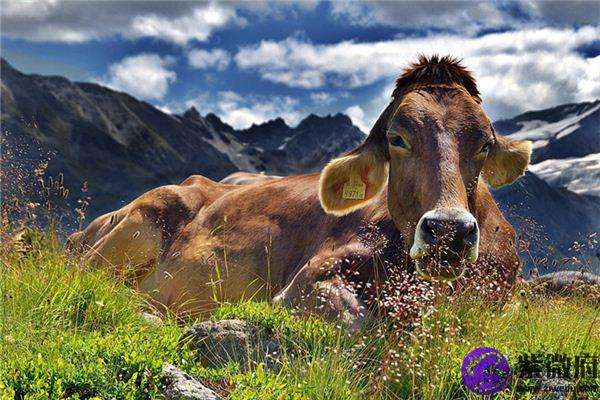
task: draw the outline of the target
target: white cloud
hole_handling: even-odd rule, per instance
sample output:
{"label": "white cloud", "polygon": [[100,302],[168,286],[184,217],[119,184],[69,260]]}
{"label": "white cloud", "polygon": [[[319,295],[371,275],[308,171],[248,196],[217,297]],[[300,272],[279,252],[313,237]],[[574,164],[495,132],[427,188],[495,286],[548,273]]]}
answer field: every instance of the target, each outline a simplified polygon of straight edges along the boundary
{"label": "white cloud", "polygon": [[2,15],[8,17],[28,17],[40,19],[52,12],[52,10],[56,5],[57,1],[53,0],[41,0],[34,2],[30,1],[6,0],[2,2]]}
{"label": "white cloud", "polygon": [[162,2],[122,1],[103,2],[99,4],[93,1],[70,1],[50,0],[31,2],[19,0],[4,0],[2,4],[2,35],[34,41],[67,42],[83,42],[117,35],[126,38],[135,39],[145,37],[156,38],[181,45],[187,44],[190,40],[207,41],[215,30],[222,29],[233,24],[243,25],[246,21],[238,15],[236,9],[230,4],[222,3],[172,2],[166,5]]}
{"label": "white cloud", "polygon": [[[185,102],[185,107],[189,107],[194,106],[204,114],[212,112],[219,116],[222,120],[237,129],[247,128],[253,124],[259,124],[280,117],[284,119],[286,123],[293,126],[299,122],[303,113],[299,109],[299,104],[298,100],[287,96],[275,96],[241,95],[232,91],[222,91],[215,96],[201,95]],[[181,109],[181,107],[170,105],[166,105],[170,109]]]}
{"label": "white cloud", "polygon": [[404,1],[405,2],[379,1],[357,2],[359,1],[332,2],[332,14],[346,22],[356,25],[365,26],[382,25],[400,28],[416,28],[420,29],[429,28],[448,28],[457,31],[473,31],[478,29],[505,26],[514,21],[493,2],[453,1],[412,1]]}
{"label": "white cloud", "polygon": [[465,0],[443,1],[437,0],[421,1],[417,0],[398,2],[386,0],[371,0],[362,2],[356,1],[332,2],[332,14],[345,22],[355,25],[366,26],[382,25],[398,28],[411,28],[424,29],[428,28],[447,29],[456,32],[476,32],[482,29],[509,27],[514,28],[528,26],[532,27],[550,24],[568,26],[572,25],[595,24],[600,18],[600,4],[595,0],[518,0],[507,2],[477,2]]}
{"label": "white cloud", "polygon": [[100,79],[100,83],[110,87],[116,90],[124,91],[136,97],[146,100],[159,100],[164,98],[168,91],[169,85],[176,80],[176,73],[168,69],[174,62],[171,57],[161,57],[156,54],[144,53],[137,55],[125,58],[109,67],[107,78]]}
{"label": "white cloud", "polygon": [[371,128],[371,124],[365,122],[365,114],[362,108],[358,105],[354,105],[346,109],[345,112],[350,118],[352,120],[353,124],[360,128],[364,133],[369,133]]}
{"label": "white cloud", "polygon": [[210,4],[205,7],[200,7],[193,10],[190,15],[183,15],[178,18],[174,19],[164,16],[153,14],[135,16],[131,22],[130,29],[124,33],[125,36],[133,38],[146,37],[156,37],[182,45],[193,39],[200,41],[206,41],[214,29],[226,26],[229,22],[237,20],[240,24],[245,22],[237,17],[234,9],[222,7],[215,4]]}
{"label": "white cloud", "polygon": [[198,49],[190,50],[187,55],[190,66],[199,69],[216,69],[220,71],[225,70],[230,63],[231,57],[227,51],[220,49],[214,49],[209,51]]}
{"label": "white cloud", "polygon": [[404,38],[375,42],[365,42],[345,41],[333,44],[316,44],[291,38],[280,41],[263,41],[256,45],[241,48],[234,58],[239,68],[258,72],[263,79],[284,84],[291,87],[318,88],[327,85],[353,88],[391,80],[420,53],[429,54],[435,53],[448,54],[464,59],[464,64],[474,71],[484,98],[485,105],[493,118],[509,116],[525,110],[547,107],[565,102],[591,100],[600,96],[600,79],[598,71],[599,58],[587,58],[576,51],[579,47],[592,44],[600,39],[600,27],[587,26],[577,29],[540,28],[489,34],[474,38],[461,35],[439,34],[416,38]]}
{"label": "white cloud", "polygon": [[310,94],[310,99],[311,97],[312,102],[318,105],[328,105],[334,102],[335,101],[335,97],[331,94],[326,92],[316,92]]}
{"label": "white cloud", "polygon": [[555,1],[541,0],[533,1],[521,1],[520,4],[524,12],[531,17],[537,20],[566,25],[596,24],[600,19],[600,3],[595,0],[569,0]]}

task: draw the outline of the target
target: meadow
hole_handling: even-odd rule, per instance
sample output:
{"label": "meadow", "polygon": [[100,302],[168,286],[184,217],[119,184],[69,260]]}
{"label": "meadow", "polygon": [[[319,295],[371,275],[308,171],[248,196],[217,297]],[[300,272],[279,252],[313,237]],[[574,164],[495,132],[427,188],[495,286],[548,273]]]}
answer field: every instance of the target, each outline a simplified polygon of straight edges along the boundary
{"label": "meadow", "polygon": [[[521,290],[506,306],[492,305],[472,298],[438,303],[432,312],[400,330],[381,320],[358,334],[314,317],[300,316],[287,309],[275,308],[261,302],[225,303],[211,315],[210,319],[240,318],[258,326],[282,343],[276,367],[266,368],[259,356],[244,368],[233,362],[218,368],[203,366],[192,349],[178,342],[186,326],[195,322],[165,315],[161,324],[150,323],[140,315],[152,310],[146,299],[106,271],[94,270],[80,265],[66,253],[58,239],[52,234],[30,230],[26,243],[3,239],[0,253],[0,399],[138,399],[161,398],[160,375],[164,363],[171,363],[231,399],[479,399],[461,384],[460,365],[465,356],[473,347],[494,346],[506,356],[512,367],[520,354],[542,351],[574,356],[585,352],[600,356],[600,308],[584,297],[560,298],[542,298]],[[498,399],[542,399],[544,395],[519,392],[517,376],[513,374],[510,387],[498,395]],[[600,390],[570,393],[568,398],[600,398]],[[573,381],[575,386],[591,382]]]}

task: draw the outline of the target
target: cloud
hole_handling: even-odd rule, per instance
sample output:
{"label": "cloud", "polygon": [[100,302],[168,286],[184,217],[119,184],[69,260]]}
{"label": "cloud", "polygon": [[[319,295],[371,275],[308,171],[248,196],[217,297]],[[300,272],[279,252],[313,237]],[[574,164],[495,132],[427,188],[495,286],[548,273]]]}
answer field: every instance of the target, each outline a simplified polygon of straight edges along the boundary
{"label": "cloud", "polygon": [[[216,94],[216,96],[204,94],[196,97],[185,102],[184,108],[188,108],[194,106],[204,114],[212,112],[219,116],[222,120],[237,129],[247,128],[253,124],[259,124],[280,117],[284,119],[288,124],[293,126],[298,123],[304,113],[299,110],[299,100],[288,96],[279,96],[241,95],[232,91],[223,91]],[[182,111],[181,105],[166,105],[166,109]]]}
{"label": "cloud", "polygon": [[214,49],[209,51],[198,49],[194,49],[187,53],[189,65],[198,69],[216,69],[220,71],[225,70],[230,63],[231,57],[227,51],[220,49]]}
{"label": "cloud", "polygon": [[365,122],[365,114],[362,108],[358,105],[354,105],[346,109],[345,112],[350,118],[352,120],[353,124],[360,128],[364,133],[369,133],[371,128],[371,124]]}
{"label": "cloud", "polygon": [[222,7],[215,4],[210,5],[193,9],[190,15],[184,15],[174,19],[164,16],[153,14],[135,16],[132,20],[130,25],[130,29],[124,32],[124,36],[133,38],[148,37],[154,37],[173,42],[182,45],[193,39],[200,41],[206,41],[210,36],[213,30],[222,27],[235,20],[239,23],[245,23],[241,19],[237,17],[234,9]]}
{"label": "cloud", "polygon": [[310,94],[310,97],[313,103],[317,105],[328,105],[334,102],[335,101],[335,97],[331,94],[326,92],[316,92]]}
{"label": "cloud", "polygon": [[107,78],[100,79],[100,83],[117,90],[123,91],[144,100],[161,100],[166,96],[170,84],[176,81],[176,73],[167,68],[173,64],[174,60],[170,57],[162,57],[156,54],[144,53],[137,55],[125,58],[118,62],[110,65]]}
{"label": "cloud", "polygon": [[245,20],[238,15],[236,9],[230,4],[216,3],[137,1],[116,1],[99,3],[91,1],[66,1],[50,0],[31,2],[25,2],[21,0],[7,0],[2,2],[1,22],[3,35],[34,41],[65,42],[82,42],[110,37],[117,35],[125,38],[134,39],[146,37],[156,38],[181,45],[186,44],[191,40],[204,41],[208,40],[213,32],[233,24],[244,24]]}
{"label": "cloud", "polygon": [[597,24],[600,19],[600,2],[593,0],[555,0],[553,1],[541,0],[535,1],[522,1],[518,3],[521,7],[521,11],[531,18],[538,21],[563,25],[574,25]]}
{"label": "cloud", "polygon": [[367,2],[349,1],[347,2],[332,2],[332,14],[345,22],[355,25],[364,26],[372,26],[377,25],[392,26],[396,28],[416,28],[420,29],[429,28],[473,31],[479,29],[506,26],[510,16],[503,12],[493,2],[453,1],[406,1],[401,3],[388,1],[371,1]]}
{"label": "cloud", "polygon": [[576,1],[572,0],[531,0],[490,2],[456,1],[411,1],[397,2],[372,0],[367,2],[352,1],[331,3],[332,14],[347,23],[360,26],[372,26],[377,25],[390,26],[395,28],[442,29],[463,33],[467,32],[474,33],[484,29],[537,27],[548,24],[564,26],[594,24],[600,19],[600,6],[597,1],[583,0]]}
{"label": "cloud", "polygon": [[243,70],[256,71],[263,79],[295,87],[316,89],[330,85],[338,87],[355,88],[393,80],[402,69],[420,53],[430,54],[434,53],[449,54],[464,59],[464,64],[474,71],[484,97],[485,105],[493,118],[509,116],[525,110],[547,107],[565,102],[591,100],[600,96],[600,78],[598,74],[598,57],[588,59],[577,51],[580,47],[597,43],[600,39],[600,27],[587,26],[579,28],[539,28],[488,34],[473,38],[462,35],[437,34],[415,38],[400,38],[392,40],[373,42],[344,41],[332,44],[316,44],[291,37],[281,41],[263,41],[258,44],[241,48],[235,57],[236,64]]}

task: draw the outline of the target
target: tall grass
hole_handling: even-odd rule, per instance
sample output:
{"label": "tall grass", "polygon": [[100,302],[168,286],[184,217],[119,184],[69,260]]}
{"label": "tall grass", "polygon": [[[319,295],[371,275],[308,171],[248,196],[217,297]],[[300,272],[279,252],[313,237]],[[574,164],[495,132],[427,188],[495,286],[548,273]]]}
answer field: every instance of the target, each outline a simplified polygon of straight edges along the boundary
{"label": "tall grass", "polygon": [[[140,399],[160,397],[159,376],[164,363],[171,363],[207,382],[225,382],[231,399],[478,399],[461,384],[460,367],[463,357],[475,347],[487,345],[495,347],[505,354],[513,367],[519,354],[538,351],[562,353],[573,356],[585,352],[600,355],[600,308],[585,298],[540,298],[523,293],[504,306],[488,304],[472,297],[442,301],[418,322],[395,331],[382,321],[360,333],[351,333],[317,318],[297,317],[292,311],[259,303],[224,304],[212,314],[211,319],[241,318],[262,328],[264,333],[275,336],[282,344],[275,367],[267,368],[259,356],[248,370],[231,363],[217,369],[204,367],[191,350],[177,343],[186,327],[174,318],[166,317],[162,325],[148,324],[139,315],[148,308],[145,299],[107,271],[87,269],[70,260],[54,236],[30,231],[25,249],[5,239],[0,247],[0,399],[93,398]],[[496,397],[501,399],[542,398],[542,394],[534,395],[517,392],[515,376],[510,388]],[[600,398],[600,392],[586,392],[587,398]]]}

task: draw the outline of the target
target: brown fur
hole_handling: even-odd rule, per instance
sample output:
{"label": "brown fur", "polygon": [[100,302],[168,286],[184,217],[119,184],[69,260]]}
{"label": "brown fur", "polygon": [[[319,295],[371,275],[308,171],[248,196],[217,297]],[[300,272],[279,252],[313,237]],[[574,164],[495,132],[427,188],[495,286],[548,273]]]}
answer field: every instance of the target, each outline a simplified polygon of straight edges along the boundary
{"label": "brown fur", "polygon": [[260,183],[272,180],[281,178],[280,176],[268,175],[261,173],[253,173],[240,171],[231,174],[220,180],[220,183],[228,184],[233,185],[244,185]]}
{"label": "brown fur", "polygon": [[[513,229],[502,216],[480,174],[493,184],[509,183],[522,174],[528,160],[527,145],[496,136],[480,105],[479,93],[470,74],[455,61],[448,58],[422,59],[399,78],[393,100],[376,123],[365,143],[347,155],[332,161],[322,173],[261,180],[249,185],[229,185],[216,183],[202,177],[191,177],[180,185],[167,186],[150,191],[118,211],[99,217],[82,232],[72,235],[73,244],[83,249],[88,261],[120,269],[126,264],[149,271],[139,275],[138,289],[150,294],[156,303],[185,312],[195,313],[210,310],[217,300],[235,301],[244,298],[274,299],[276,303],[309,305],[318,296],[331,299],[322,313],[339,315],[346,322],[356,327],[362,319],[361,309],[368,296],[365,292],[348,289],[342,283],[348,280],[348,271],[363,282],[376,282],[386,275],[385,261],[403,265],[409,272],[413,266],[406,252],[411,242],[415,223],[424,212],[438,206],[462,207],[476,216],[480,229],[480,256],[465,278],[484,275],[504,278],[509,285],[515,280],[519,267]],[[341,199],[340,188],[351,174],[358,174],[367,187],[365,200]],[[388,146],[388,135],[404,134],[411,143],[412,153]],[[487,158],[475,154],[485,141],[493,141],[495,146]]]}

